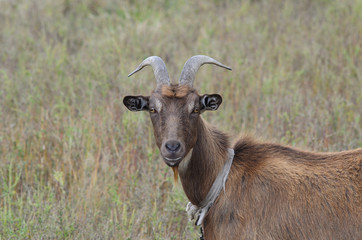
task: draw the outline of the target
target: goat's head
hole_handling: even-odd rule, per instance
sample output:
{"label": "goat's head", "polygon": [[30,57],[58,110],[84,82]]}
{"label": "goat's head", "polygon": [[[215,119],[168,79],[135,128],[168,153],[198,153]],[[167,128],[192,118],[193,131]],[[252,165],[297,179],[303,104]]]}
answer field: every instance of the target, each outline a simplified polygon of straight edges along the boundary
{"label": "goat's head", "polygon": [[177,167],[194,146],[197,140],[197,130],[200,120],[199,115],[207,110],[217,110],[222,101],[221,95],[215,94],[211,94],[199,95],[193,87],[193,84],[197,70],[204,64],[213,64],[230,70],[232,69],[207,56],[199,55],[192,57],[186,62],[182,71],[178,85],[171,85],[165,64],[162,59],[156,56],[149,57],[142,62],[129,76],[139,71],[146,66],[152,66],[157,83],[157,86],[150,96],[126,96],[123,101],[124,105],[131,111],[149,111],[153,125],[155,138],[161,154],[166,164],[171,167]]}

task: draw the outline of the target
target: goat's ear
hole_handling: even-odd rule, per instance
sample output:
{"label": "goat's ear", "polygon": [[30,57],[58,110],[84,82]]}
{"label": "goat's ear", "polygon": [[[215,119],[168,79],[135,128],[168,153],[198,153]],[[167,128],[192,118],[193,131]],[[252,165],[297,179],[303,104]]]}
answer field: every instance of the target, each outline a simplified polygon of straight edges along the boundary
{"label": "goat's ear", "polygon": [[200,99],[201,111],[210,110],[217,110],[220,105],[222,102],[222,98],[220,95],[216,94],[212,94],[210,95],[206,94],[202,96],[201,97]]}
{"label": "goat's ear", "polygon": [[141,96],[125,96],[123,100],[124,105],[131,111],[145,111],[149,109],[149,97]]}

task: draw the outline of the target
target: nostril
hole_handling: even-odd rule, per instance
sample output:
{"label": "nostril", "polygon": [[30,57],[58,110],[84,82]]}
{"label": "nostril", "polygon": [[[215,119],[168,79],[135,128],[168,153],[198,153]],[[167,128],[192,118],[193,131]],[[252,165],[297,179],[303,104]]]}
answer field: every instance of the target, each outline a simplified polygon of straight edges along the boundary
{"label": "nostril", "polygon": [[180,149],[180,143],[177,141],[171,140],[167,142],[166,145],[166,149],[171,152],[175,152]]}

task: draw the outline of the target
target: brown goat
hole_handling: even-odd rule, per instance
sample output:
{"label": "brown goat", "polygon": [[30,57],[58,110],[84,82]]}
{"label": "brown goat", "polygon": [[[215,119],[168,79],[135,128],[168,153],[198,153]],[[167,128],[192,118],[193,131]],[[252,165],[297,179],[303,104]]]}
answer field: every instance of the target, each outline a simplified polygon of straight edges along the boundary
{"label": "brown goat", "polygon": [[[362,149],[333,153],[319,153],[309,152],[282,145],[258,141],[249,136],[238,140],[233,147],[235,154],[224,190],[219,195],[208,212],[202,223],[206,240],[219,239],[362,239],[362,176],[361,171]],[[192,87],[196,72],[205,63],[211,64],[230,69],[210,57],[198,55],[191,58],[187,61],[181,74],[179,85],[171,85],[164,62],[158,57],[148,57],[131,75],[148,65],[152,65],[158,85],[149,97],[141,96],[128,96],[124,98],[124,104],[131,111],[149,111],[153,125],[156,142],[165,163],[174,169],[176,175],[178,171],[185,194],[193,205],[198,206],[206,197],[217,176],[228,159],[229,137],[206,123],[199,114],[207,110],[216,110],[223,100],[219,94],[201,95]]]}

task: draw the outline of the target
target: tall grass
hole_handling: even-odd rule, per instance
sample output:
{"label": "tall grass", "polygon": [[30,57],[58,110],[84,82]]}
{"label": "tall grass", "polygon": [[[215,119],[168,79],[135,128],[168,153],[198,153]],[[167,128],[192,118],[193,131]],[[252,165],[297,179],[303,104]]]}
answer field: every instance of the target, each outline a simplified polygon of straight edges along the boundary
{"label": "tall grass", "polygon": [[208,55],[232,67],[233,73],[206,66],[199,71],[195,84],[201,93],[220,93],[225,100],[218,112],[205,113],[205,118],[227,133],[251,132],[258,136],[307,149],[322,151],[337,151],[362,147],[362,0],[242,1],[199,1],[195,2],[160,0],[147,1],[83,0],[31,0],[0,0],[0,235],[0,239],[197,239],[198,229],[188,222],[184,209],[187,201],[180,186],[172,184],[172,173],[161,160],[153,139],[153,131],[146,113],[128,113],[122,103],[122,98],[127,94],[149,94],[156,84],[151,70],[145,70],[129,80],[126,76],[147,56],[158,55],[165,59],[171,78],[176,82],[185,61],[194,54]]}

